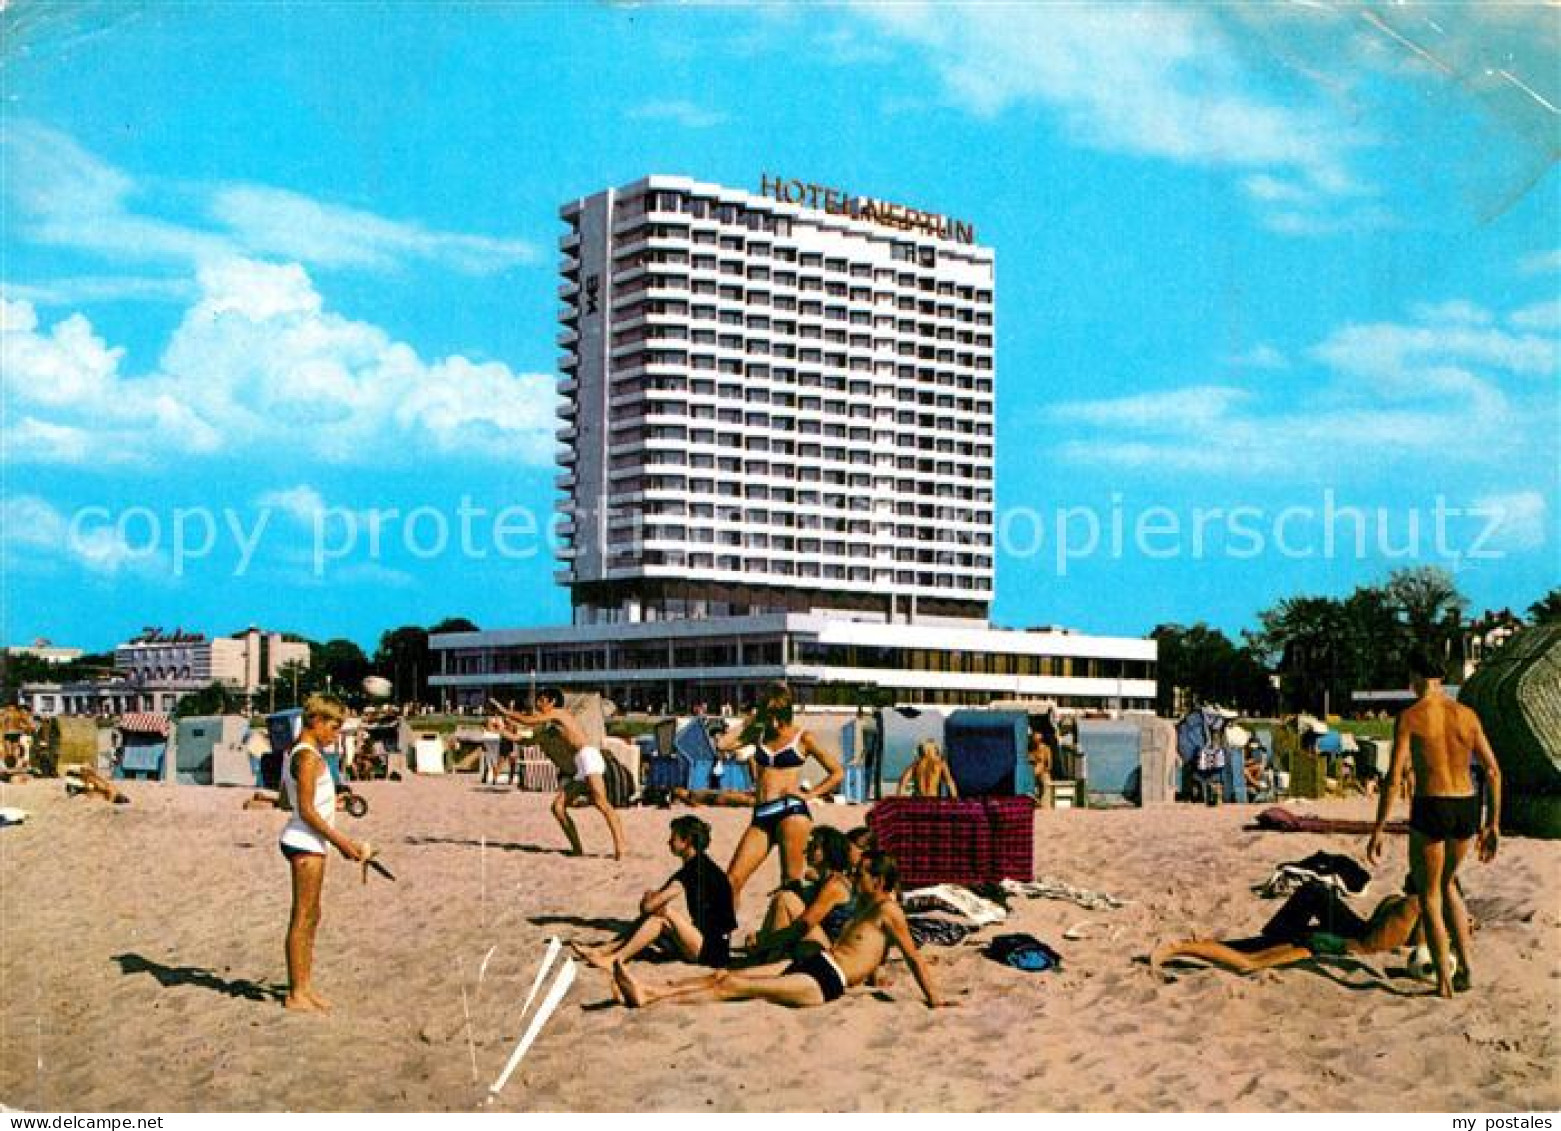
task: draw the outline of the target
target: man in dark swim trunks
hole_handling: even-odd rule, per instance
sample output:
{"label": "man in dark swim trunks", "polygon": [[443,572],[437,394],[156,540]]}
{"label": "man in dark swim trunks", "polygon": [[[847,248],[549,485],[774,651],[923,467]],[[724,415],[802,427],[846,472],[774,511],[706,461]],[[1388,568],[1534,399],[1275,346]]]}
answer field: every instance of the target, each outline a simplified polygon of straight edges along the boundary
{"label": "man in dark swim trunks", "polygon": [[[1439,995],[1446,997],[1473,984],[1467,911],[1455,881],[1457,870],[1477,836],[1480,859],[1493,860],[1498,848],[1501,799],[1501,772],[1477,714],[1447,697],[1442,688],[1442,665],[1432,656],[1419,652],[1410,658],[1411,685],[1419,699],[1398,716],[1387,785],[1380,794],[1376,822],[1365,852],[1372,863],[1381,855],[1383,833],[1396,795],[1412,758],[1414,786],[1410,823],[1410,862],[1415,885],[1421,894],[1425,931],[1436,963]],[[1490,785],[1489,809],[1482,828],[1481,801],[1470,772],[1471,757],[1480,760]],[[1455,978],[1449,956],[1456,954],[1458,969]]]}
{"label": "man in dark swim trunks", "polygon": [[660,1002],[693,1002],[759,1000],[792,1007],[818,1006],[840,998],[848,987],[864,984],[884,961],[891,941],[901,950],[930,1008],[951,1004],[942,999],[910,934],[906,918],[895,896],[899,875],[893,858],[878,852],[868,852],[857,866],[855,881],[858,910],[831,949],[821,949],[801,959],[763,971],[723,971],[709,977],[658,988],[646,987],[632,978],[622,963],[614,963],[613,971],[617,994],[631,1007],[644,1007]]}

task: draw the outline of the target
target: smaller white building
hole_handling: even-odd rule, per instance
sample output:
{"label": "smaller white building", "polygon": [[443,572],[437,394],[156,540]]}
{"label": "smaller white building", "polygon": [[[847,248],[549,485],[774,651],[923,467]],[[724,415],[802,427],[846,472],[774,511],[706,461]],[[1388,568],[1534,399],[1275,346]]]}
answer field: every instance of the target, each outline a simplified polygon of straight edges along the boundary
{"label": "smaller white building", "polygon": [[285,640],[281,634],[252,627],[232,636],[209,639],[203,634],[149,627],[136,637],[115,648],[115,674],[112,679],[22,685],[22,699],[38,714],[75,714],[106,715],[134,711],[171,712],[181,697],[217,683],[248,696],[272,681],[290,664],[310,665],[311,657],[308,643]]}

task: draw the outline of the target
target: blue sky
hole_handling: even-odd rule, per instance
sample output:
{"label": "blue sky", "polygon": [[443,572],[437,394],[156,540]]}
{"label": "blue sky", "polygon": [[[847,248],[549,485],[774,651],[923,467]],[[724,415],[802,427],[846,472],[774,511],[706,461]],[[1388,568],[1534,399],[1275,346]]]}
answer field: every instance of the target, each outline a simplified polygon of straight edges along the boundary
{"label": "blue sky", "polygon": [[1561,16],[1538,5],[859,5],[823,6],[52,4],[15,0],[0,13],[0,286],[3,290],[3,637],[103,648],[149,623],[226,633],[251,623],[371,644],[385,628],[465,614],[485,627],[555,623],[568,616],[540,524],[552,511],[557,210],[563,201],[660,171],[757,189],[761,173],[781,174],[969,219],[998,256],[998,621],[1140,635],[1166,619],[1238,630],[1281,596],[1344,592],[1402,565],[1445,564],[1477,607],[1525,606],[1557,582],[1558,336],[1561,332],[1561,92],[1556,65]]}

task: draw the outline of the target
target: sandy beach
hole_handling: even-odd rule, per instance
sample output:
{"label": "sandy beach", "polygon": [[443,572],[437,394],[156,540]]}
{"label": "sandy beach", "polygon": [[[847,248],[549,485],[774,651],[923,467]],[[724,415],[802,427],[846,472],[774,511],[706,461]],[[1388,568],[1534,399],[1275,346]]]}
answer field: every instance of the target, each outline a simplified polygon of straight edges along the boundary
{"label": "sandy beach", "polygon": [[[612,1003],[606,975],[587,968],[493,1109],[553,1111],[1025,1111],[1487,1111],[1561,1108],[1557,1020],[1561,985],[1561,843],[1509,838],[1494,866],[1468,865],[1464,883],[1476,917],[1477,988],[1445,1003],[1388,956],[1364,967],[1274,971],[1247,978],[1188,966],[1161,981],[1141,959],[1165,936],[1252,934],[1276,906],[1252,893],[1276,865],[1322,849],[1361,855],[1365,837],[1247,831],[1256,807],[1037,812],[1036,873],[1127,900],[1120,910],[1089,911],[1062,900],[1016,899],[1009,921],[958,947],[928,947],[936,975],[960,1005],[940,1012],[925,1008],[902,962],[888,991],[859,989],[825,1008],[791,1011],[758,1003],[628,1010]],[[279,814],[241,809],[245,790],[128,784],[131,806],[67,797],[58,780],[0,787],[0,804],[29,810],[26,824],[0,830],[0,1104],[31,1110],[479,1110],[519,1034],[519,1013],[548,938],[602,940],[675,865],[665,848],[668,811],[628,809],[629,859],[566,859],[545,796],[484,787],[464,776],[363,785],[372,811],[346,829],[377,844],[400,879],[360,884],[355,866],[331,861],[317,959],[317,987],[336,1004],[329,1017],[287,1014],[280,1006],[288,877],[275,845]],[[1062,951],[1064,969],[1041,975],[1011,970],[981,956],[979,942],[1006,930],[1029,931]],[[1406,837],[1393,836],[1365,905],[1395,889],[1406,867]],[[747,818],[741,810],[702,810],[716,830],[712,854],[724,865]],[[776,875],[773,858],[747,892],[739,917],[750,928]],[[847,829],[862,822],[866,808],[824,804],[818,819]],[[1312,806],[1325,815],[1369,818],[1371,802],[1359,799]],[[670,980],[688,968],[647,962],[634,967],[646,981]],[[580,815],[588,852],[609,845],[598,818]]]}

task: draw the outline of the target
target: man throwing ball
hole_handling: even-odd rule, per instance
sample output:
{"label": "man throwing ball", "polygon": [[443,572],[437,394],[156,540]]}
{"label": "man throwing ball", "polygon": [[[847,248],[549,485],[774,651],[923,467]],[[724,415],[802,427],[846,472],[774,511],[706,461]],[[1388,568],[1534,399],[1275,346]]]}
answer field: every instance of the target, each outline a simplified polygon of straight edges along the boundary
{"label": "man throwing ball", "polygon": [[584,855],[578,831],[569,813],[569,807],[577,798],[588,797],[591,804],[602,813],[612,837],[614,859],[621,861],[624,849],[624,834],[617,814],[608,799],[605,783],[605,761],[602,752],[590,742],[580,722],[564,705],[564,694],[550,687],[537,693],[535,710],[530,713],[511,710],[494,701],[490,701],[494,709],[509,719],[531,728],[553,726],[574,752],[575,776],[563,782],[551,805],[551,812],[562,828],[570,844],[569,855]]}

